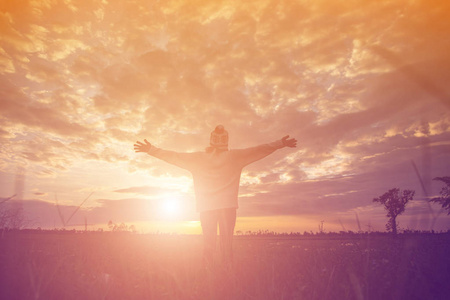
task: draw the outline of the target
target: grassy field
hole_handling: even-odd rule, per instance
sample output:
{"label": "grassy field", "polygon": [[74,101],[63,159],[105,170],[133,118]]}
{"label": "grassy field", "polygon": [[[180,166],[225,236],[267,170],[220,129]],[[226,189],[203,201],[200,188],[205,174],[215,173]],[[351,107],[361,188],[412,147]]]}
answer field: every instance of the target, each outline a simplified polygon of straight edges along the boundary
{"label": "grassy field", "polygon": [[226,269],[218,262],[213,269],[203,269],[201,262],[202,240],[200,236],[145,235],[117,233],[6,232],[0,237],[0,299],[260,299],[450,299],[450,234],[424,234],[402,235],[395,239],[385,235],[369,235],[309,237],[253,237],[237,236],[234,241],[235,259],[233,269]]}

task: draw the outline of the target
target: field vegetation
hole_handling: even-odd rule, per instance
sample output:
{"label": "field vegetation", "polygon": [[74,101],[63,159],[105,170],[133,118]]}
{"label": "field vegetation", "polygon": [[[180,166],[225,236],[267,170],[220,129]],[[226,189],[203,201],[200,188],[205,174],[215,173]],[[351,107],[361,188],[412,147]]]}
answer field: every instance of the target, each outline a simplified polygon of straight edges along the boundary
{"label": "field vegetation", "polygon": [[202,237],[178,235],[145,235],[126,232],[91,232],[22,230],[18,231],[3,231],[0,240],[0,299],[233,299],[445,299],[450,299],[450,233],[426,233],[412,232],[399,234],[395,237],[384,233],[294,234],[278,235],[268,232],[236,236],[234,241],[235,257],[233,267],[229,268],[221,264],[219,255],[213,268],[203,268],[202,263]]}

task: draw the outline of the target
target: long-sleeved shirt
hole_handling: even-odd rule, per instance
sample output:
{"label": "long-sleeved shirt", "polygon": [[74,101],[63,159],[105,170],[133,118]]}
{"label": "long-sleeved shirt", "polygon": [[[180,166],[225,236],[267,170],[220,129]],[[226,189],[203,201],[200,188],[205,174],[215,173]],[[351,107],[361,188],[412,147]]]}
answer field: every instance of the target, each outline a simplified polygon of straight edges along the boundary
{"label": "long-sleeved shirt", "polygon": [[148,153],[150,155],[187,170],[190,171],[193,177],[197,211],[199,212],[226,208],[238,208],[238,195],[240,178],[243,167],[247,165],[263,158],[277,150],[284,147],[282,140],[249,148],[224,151],[182,153],[165,150],[152,146]]}

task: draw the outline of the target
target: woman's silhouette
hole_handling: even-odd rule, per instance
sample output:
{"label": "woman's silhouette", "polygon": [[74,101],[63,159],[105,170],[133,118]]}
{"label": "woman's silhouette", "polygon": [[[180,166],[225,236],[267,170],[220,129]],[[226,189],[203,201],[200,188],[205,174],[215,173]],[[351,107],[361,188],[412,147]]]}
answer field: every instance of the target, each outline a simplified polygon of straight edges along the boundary
{"label": "woman's silhouette", "polygon": [[277,150],[286,147],[296,147],[297,140],[286,136],[274,142],[245,149],[228,150],[228,134],[222,125],[218,125],[210,135],[210,146],[203,152],[182,153],[160,149],[150,144],[146,139],[142,142],[138,141],[134,145],[135,152],[143,152],[177,166],[190,171],[193,177],[197,210],[200,214],[201,225],[204,238],[204,260],[209,266],[212,262],[216,243],[217,227],[219,225],[220,237],[220,245],[223,259],[225,263],[232,263],[232,240],[236,219],[236,210],[238,206],[238,194],[241,171],[247,165],[263,158]]}

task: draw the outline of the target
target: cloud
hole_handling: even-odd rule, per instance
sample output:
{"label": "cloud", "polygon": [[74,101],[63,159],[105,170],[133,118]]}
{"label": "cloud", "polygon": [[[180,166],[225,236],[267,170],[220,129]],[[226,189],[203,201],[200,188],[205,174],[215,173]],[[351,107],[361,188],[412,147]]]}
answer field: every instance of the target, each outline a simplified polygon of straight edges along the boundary
{"label": "cloud", "polygon": [[[146,185],[145,181],[157,178],[175,181],[190,174],[143,154],[133,154],[132,143],[145,138],[157,146],[178,151],[202,151],[208,145],[210,132],[218,124],[224,124],[230,134],[230,148],[244,148],[272,141],[289,134],[299,140],[298,149],[284,149],[244,169],[242,212],[249,215],[303,213],[344,213],[360,207],[371,211],[370,202],[361,204],[357,198],[363,195],[377,196],[391,184],[419,187],[411,169],[411,159],[430,176],[443,175],[448,167],[449,114],[448,105],[450,69],[448,35],[450,6],[444,2],[430,4],[425,1],[381,1],[370,3],[315,1],[249,1],[238,3],[223,1],[206,2],[168,1],[129,2],[115,1],[10,1],[1,5],[0,14],[0,170],[13,177],[16,165],[28,166],[31,186],[49,195],[40,195],[48,201],[53,187],[43,179],[65,177],[70,183],[84,182],[81,173],[96,174],[96,178],[109,177],[102,199],[112,199],[111,194],[135,193],[139,195],[157,194],[158,188]],[[109,200],[101,204],[113,209]]]}
{"label": "cloud", "polygon": [[123,193],[129,193],[147,195],[152,195],[164,192],[173,191],[173,190],[158,187],[150,186],[141,186],[137,187],[132,187],[124,189],[119,189],[112,192]]}
{"label": "cloud", "polygon": [[[162,214],[162,208],[161,201],[146,199],[129,198],[120,200],[96,199],[97,206],[90,207],[85,205],[79,208],[75,205],[56,204],[38,200],[31,200],[21,201],[20,204],[23,209],[24,215],[30,227],[55,228],[60,228],[64,227],[64,222],[68,226],[84,226],[86,220],[89,226],[94,225],[104,225],[111,221],[115,223],[128,223],[163,221],[168,221],[166,215]],[[181,203],[181,208],[185,214],[169,221],[185,221],[196,220],[197,216],[194,209],[189,209],[185,203]],[[19,202],[11,200],[12,206]]]}
{"label": "cloud", "polygon": [[2,87],[0,107],[3,113],[3,120],[10,124],[19,124],[26,127],[35,128],[60,134],[65,136],[82,135],[87,133],[87,129],[83,126],[77,123],[72,123],[65,118],[60,112],[44,104],[33,101],[22,91],[8,81],[3,81]]}

